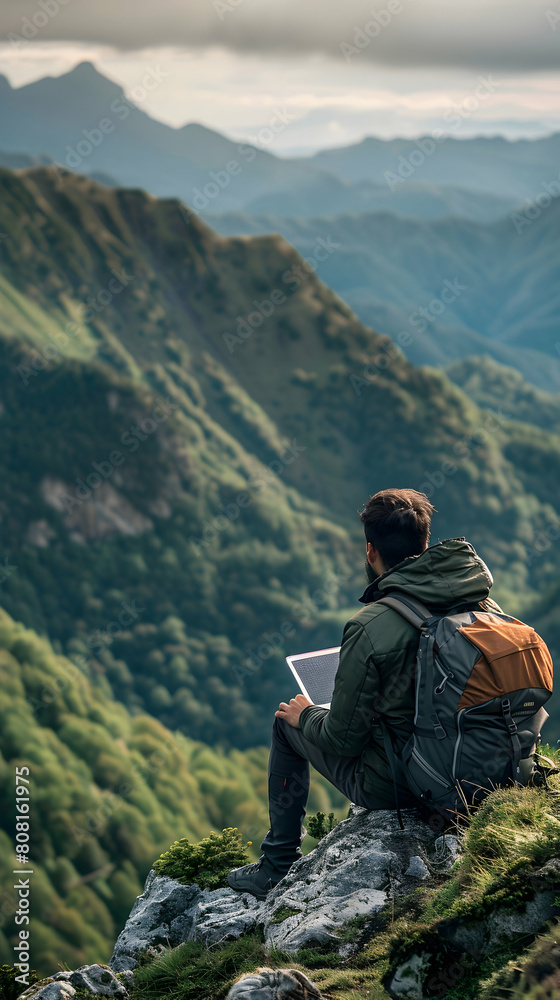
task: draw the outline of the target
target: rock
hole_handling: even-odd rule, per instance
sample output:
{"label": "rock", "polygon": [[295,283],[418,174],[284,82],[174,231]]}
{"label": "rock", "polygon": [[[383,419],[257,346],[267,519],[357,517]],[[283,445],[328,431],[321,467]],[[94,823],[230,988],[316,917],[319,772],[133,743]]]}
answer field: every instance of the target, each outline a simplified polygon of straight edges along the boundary
{"label": "rock", "polygon": [[174,880],[150,873],[115,947],[110,966],[116,971],[134,968],[141,953],[158,946],[173,947],[186,940],[195,940],[209,946],[228,939],[235,939],[259,926],[263,926],[266,948],[277,947],[294,954],[300,948],[335,943],[341,955],[348,955],[354,947],[345,930],[352,920],[372,916],[391,898],[405,894],[430,878],[436,833],[412,810],[403,810],[404,831],[400,830],[394,810],[369,811],[354,807],[348,819],[338,824],[309,855],[299,860],[263,903],[248,894],[239,894],[230,889],[202,890],[197,886],[183,886]]}
{"label": "rock", "polygon": [[[310,854],[296,863],[263,904],[264,931],[267,947],[276,947],[292,953],[303,947],[311,947],[338,943],[341,955],[351,950],[339,940],[350,921],[371,916],[381,909],[391,897],[398,897],[415,888],[430,876],[429,857],[433,850],[436,834],[428,825],[420,820],[415,810],[403,810],[404,830],[400,830],[394,810],[355,811],[350,818],[337,825]],[[292,911],[283,919],[278,919],[287,911]]]}
{"label": "rock", "polygon": [[420,881],[430,877],[430,872],[422,858],[418,856],[413,856],[410,860],[405,876],[419,879]]}
{"label": "rock", "polygon": [[409,1000],[423,1000],[424,993],[423,989],[424,981],[428,972],[431,955],[425,953],[421,954],[414,954],[405,962],[397,968],[389,985],[391,995]]}
{"label": "rock", "polygon": [[40,981],[32,986],[21,995],[17,1000],[68,1000],[77,996],[76,991],[69,983],[62,982],[55,982],[51,977]]}
{"label": "rock", "polygon": [[255,973],[245,975],[233,985],[228,994],[226,1000],[322,1000],[322,995],[316,986],[301,971],[290,969],[275,969],[261,968]]}
{"label": "rock", "polygon": [[[76,488],[54,477],[45,476],[38,486],[44,501],[60,513],[66,527],[74,540],[83,543],[109,538],[119,535],[137,536],[153,528],[153,522],[134,507],[127,498],[107,481],[102,482],[96,490],[92,490],[89,498],[76,499]],[[66,497],[75,501],[75,506],[68,503]]]}
{"label": "rock", "polygon": [[56,532],[46,519],[40,519],[29,524],[26,532],[25,539],[27,543],[37,547],[44,548],[48,547],[51,540],[56,537]]}
{"label": "rock", "polygon": [[435,852],[432,861],[432,868],[442,871],[447,871],[460,856],[462,852],[461,840],[458,836],[448,833],[437,838],[434,845]]}
{"label": "rock", "polygon": [[81,967],[72,972],[63,971],[52,976],[52,980],[68,983],[74,988],[86,991],[93,995],[108,997],[128,997],[128,992],[124,984],[119,981],[111,969],[104,965],[97,964]]}
{"label": "rock", "polygon": [[227,939],[236,939],[246,932],[254,928],[261,915],[261,904],[253,897],[247,894],[239,894],[228,888],[202,891],[197,903],[191,937],[209,947]]}
{"label": "rock", "polygon": [[461,918],[455,918],[441,923],[438,927],[440,937],[455,947],[458,952],[467,952],[475,956],[483,956],[497,951],[506,943],[517,937],[531,936],[537,934],[556,913],[554,901],[556,895],[554,889],[537,892],[533,899],[529,900],[521,910],[498,907],[487,916],[476,921],[466,921]]}
{"label": "rock", "polygon": [[33,985],[20,996],[19,1000],[68,1000],[78,996],[83,997],[85,993],[108,998],[115,997],[128,998],[128,992],[126,988],[116,977],[108,966],[98,964],[89,966],[83,966],[72,972],[62,971]]}
{"label": "rock", "polygon": [[159,876],[152,870],[147,877],[143,894],[138,896],[124,928],[117,940],[110,964],[111,968],[117,972],[134,968],[139,954],[156,945],[174,947],[192,937],[192,931],[196,917],[198,901],[203,891],[196,885],[185,886],[174,880]]}
{"label": "rock", "polygon": [[[457,956],[457,964],[464,955],[470,960],[480,961],[487,956],[496,954],[514,939],[532,938],[542,930],[557,912],[555,901],[557,894],[555,887],[560,879],[560,859],[554,858],[530,875],[530,879],[535,895],[519,908],[497,906],[484,917],[473,918],[468,916],[443,919],[437,924],[437,936],[440,942],[451,949],[449,954]],[[429,973],[431,954],[414,950],[397,969],[386,986],[388,993],[394,998],[422,998],[424,982]]]}
{"label": "rock", "polygon": [[134,973],[130,970],[123,970],[120,974],[121,980],[126,986],[128,990],[132,989],[134,982]]}

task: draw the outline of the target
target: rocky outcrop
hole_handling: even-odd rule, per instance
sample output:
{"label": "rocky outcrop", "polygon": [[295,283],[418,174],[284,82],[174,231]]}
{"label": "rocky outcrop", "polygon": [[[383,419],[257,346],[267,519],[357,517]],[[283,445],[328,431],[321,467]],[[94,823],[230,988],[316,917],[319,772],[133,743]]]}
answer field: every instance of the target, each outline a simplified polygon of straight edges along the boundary
{"label": "rocky outcrop", "polygon": [[226,1000],[323,1000],[323,996],[315,985],[301,971],[290,969],[277,969],[261,968],[255,973],[245,975],[231,987]]}
{"label": "rocky outcrop", "polygon": [[119,997],[125,1000],[128,996],[127,989],[107,966],[97,964],[89,966],[84,966],[74,971],[69,972],[65,971],[58,973],[33,985],[20,996],[19,1000],[69,1000],[87,995],[109,998]]}
{"label": "rocky outcrop", "polygon": [[[263,932],[265,952],[279,949],[295,955],[301,948],[323,948],[348,958],[364,944],[372,930],[372,919],[382,908],[419,887],[436,888],[461,851],[460,839],[452,835],[440,836],[412,810],[403,811],[405,830],[400,830],[393,810],[373,811],[352,807],[348,819],[339,824],[305,857],[299,860],[263,902],[226,888],[209,891],[150,873],[115,947],[110,966],[85,966],[73,972],[61,972],[29,988],[19,1000],[70,1000],[91,995],[127,999],[134,982],[134,970],[141,956],[155,957],[164,950],[192,940],[209,948],[258,930]],[[429,925],[419,924],[413,939],[406,934],[383,982],[387,994],[397,1000],[421,1000],[427,993],[436,996],[456,987],[475,965],[504,950],[511,941],[525,940],[539,933],[558,909],[556,904],[560,882],[560,859],[554,858],[526,877],[498,885],[494,902],[474,900],[472,912],[465,908],[459,916],[441,918]],[[231,987],[227,1000],[323,1000],[320,990],[299,970],[262,968],[242,976]]]}
{"label": "rocky outcrop", "polygon": [[388,992],[392,997],[408,1000],[422,1000],[425,994],[425,984],[429,983],[433,987],[436,980],[440,980],[440,986],[451,983],[465,974],[464,961],[481,961],[487,956],[497,952],[512,940],[529,940],[540,931],[558,911],[555,901],[560,880],[560,859],[551,859],[544,866],[533,873],[530,878],[534,895],[522,905],[498,905],[485,916],[469,919],[465,916],[442,920],[437,924],[438,952],[447,947],[447,975],[443,976],[437,962],[432,966],[433,950],[429,946],[412,950],[410,955],[398,967],[385,985]]}
{"label": "rocky outcrop", "polygon": [[267,948],[276,947],[293,954],[303,947],[334,945],[342,956],[352,952],[351,929],[362,919],[372,916],[390,900],[406,893],[432,878],[432,874],[445,869],[454,860],[458,846],[454,838],[442,838],[420,819],[415,810],[403,810],[405,829],[400,831],[394,810],[367,811],[353,806],[349,818],[336,826],[311,853],[297,862],[263,903],[248,894],[239,894],[230,889],[202,890],[197,886],[183,886],[171,879],[149,873],[142,896],[138,897],[112,956],[111,967],[116,971],[134,968],[140,954],[151,948],[175,946],[186,940],[195,940],[210,946],[262,927]]}
{"label": "rocky outcrop", "polygon": [[345,930],[359,919],[372,916],[390,900],[409,892],[431,877],[430,864],[438,857],[435,845],[437,834],[419,818],[414,811],[403,812],[405,831],[399,828],[394,811],[386,810],[371,812],[355,808],[352,817],[340,824],[306,857],[297,862],[278,886],[270,893],[262,907],[261,914],[267,947],[275,947],[293,953],[304,947],[335,945],[341,954],[349,954],[353,943],[341,941]]}
{"label": "rocky outcrop", "polygon": [[[95,480],[96,486],[92,487],[80,480],[78,486],[65,484],[63,481],[46,475],[40,483],[40,491],[44,500],[62,515],[63,521],[73,540],[83,544],[120,535],[137,536],[153,528],[153,522],[134,507],[130,501],[109,482],[102,480],[98,473]],[[48,544],[49,538],[43,529],[42,536],[43,542]]]}

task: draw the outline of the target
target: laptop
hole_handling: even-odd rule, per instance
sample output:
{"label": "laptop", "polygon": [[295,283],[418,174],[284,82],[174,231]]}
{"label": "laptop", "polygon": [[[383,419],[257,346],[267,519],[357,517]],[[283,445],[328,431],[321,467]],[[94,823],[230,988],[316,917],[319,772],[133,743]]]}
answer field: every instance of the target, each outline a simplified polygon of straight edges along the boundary
{"label": "laptop", "polygon": [[329,709],[334,688],[335,677],[339,663],[340,646],[326,649],[287,656],[286,661],[299,686],[301,691],[313,704]]}

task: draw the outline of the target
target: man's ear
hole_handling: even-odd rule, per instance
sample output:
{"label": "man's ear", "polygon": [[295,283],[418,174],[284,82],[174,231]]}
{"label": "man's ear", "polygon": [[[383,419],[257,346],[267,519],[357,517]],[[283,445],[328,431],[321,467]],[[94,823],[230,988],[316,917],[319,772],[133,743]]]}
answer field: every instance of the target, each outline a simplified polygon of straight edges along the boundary
{"label": "man's ear", "polygon": [[367,543],[366,550],[367,560],[372,567],[376,560],[378,556],[378,551],[372,543],[368,541]]}

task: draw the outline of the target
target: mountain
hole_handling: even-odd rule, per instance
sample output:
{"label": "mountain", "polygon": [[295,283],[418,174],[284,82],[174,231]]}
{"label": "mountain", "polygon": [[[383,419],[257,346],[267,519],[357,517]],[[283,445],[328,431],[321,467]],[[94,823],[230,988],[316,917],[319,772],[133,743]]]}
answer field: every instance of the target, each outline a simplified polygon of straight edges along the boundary
{"label": "mountain", "polygon": [[[75,965],[108,961],[117,935],[154,860],[175,839],[186,837],[194,843],[214,829],[237,825],[244,839],[254,840],[253,857],[267,828],[266,797],[266,749],[225,754],[166,729],[151,716],[137,712],[132,715],[115,699],[103,677],[78,657],[78,665],[55,652],[48,643],[0,610],[0,670],[2,687],[0,740],[1,760],[0,871],[4,888],[13,884],[14,853],[16,822],[29,824],[30,830],[21,827],[18,843],[25,843],[24,832],[30,836],[33,969],[50,976],[63,963]],[[12,894],[0,928],[0,963],[13,963],[13,898]],[[326,810],[345,801],[321,779],[313,779],[312,808]],[[17,815],[14,779],[16,766],[23,777],[17,792],[24,804],[28,796],[32,810]]]}
{"label": "mountain", "polygon": [[[48,77],[16,89],[12,88],[5,77],[0,78],[0,129],[4,153],[49,154],[62,168],[87,172],[102,171],[123,185],[143,187],[158,196],[177,195],[190,203],[195,199],[195,190],[212,183],[223,207],[235,207],[279,185],[295,185],[326,176],[325,172],[304,162],[279,160],[265,150],[234,142],[196,122],[176,129],[155,120],[123,96],[122,88],[102,75],[87,61],[59,77]],[[156,66],[149,69],[151,86],[156,86],[162,71]],[[224,189],[209,174],[219,170]],[[235,159],[237,166],[228,170]]]}
{"label": "mountain", "polygon": [[[558,181],[558,165],[560,154],[560,132],[544,138],[509,140],[497,135],[466,139],[450,135],[434,138],[428,135],[415,139],[398,138],[390,140],[368,137],[353,145],[321,151],[310,158],[312,165],[330,171],[351,182],[366,180],[388,183],[386,173],[393,176],[392,185],[404,189],[409,179],[437,184],[446,184],[510,198],[520,202],[527,198],[535,198],[542,190],[543,181],[548,182]],[[460,118],[457,123],[447,120],[448,132],[460,128]]]}
{"label": "mountain", "polygon": [[0,151],[0,165],[14,170],[19,169],[24,169],[30,167],[53,163],[52,157],[47,156],[33,155],[25,153],[13,153]]}
{"label": "mountain", "polygon": [[[117,184],[142,187],[157,196],[176,195],[197,210],[219,207],[220,211],[278,212],[310,215],[381,209],[429,217],[458,213],[474,220],[489,221],[513,209],[518,197],[507,197],[499,189],[488,193],[469,184],[467,191],[447,180],[442,183],[424,183],[422,179],[392,193],[384,177],[363,176],[355,183],[307,158],[278,158],[266,149],[267,135],[260,146],[234,141],[195,122],[175,129],[155,120],[125,98],[120,87],[99,73],[91,63],[85,62],[59,77],[48,77],[14,90],[5,77],[0,77],[0,131],[4,156],[49,156],[59,164]],[[293,126],[293,114],[277,108],[273,124],[276,131]],[[157,66],[148,67],[149,86],[155,87],[166,74]],[[29,165],[6,162],[10,166]]]}
{"label": "mountain", "polygon": [[[326,175],[321,178],[313,177],[306,184],[270,190],[247,202],[243,211],[250,216],[259,216],[265,213],[271,213],[280,216],[298,216],[304,218],[317,215],[330,217],[334,214],[345,213],[363,213],[381,210],[390,211],[400,215],[431,219],[453,215],[479,222],[488,222],[502,217],[516,208],[516,202],[496,195],[470,191],[444,184],[411,183],[391,193],[386,184],[373,184],[365,179],[352,183],[333,176]],[[208,201],[208,208],[213,209],[213,202]]]}
{"label": "mountain", "polygon": [[[384,108],[376,107],[374,111],[369,107],[351,108],[347,104],[343,107],[322,103],[292,121],[289,132],[279,136],[278,145],[282,156],[314,156],[319,151],[331,150],[333,139],[337,139],[335,149],[359,147],[365,138],[375,136],[383,142],[392,141],[385,138],[397,136],[412,143],[417,135],[418,119],[407,109],[400,110],[394,105]],[[502,136],[508,141],[522,139],[533,140],[548,136],[559,129],[560,117],[556,115],[541,119],[520,120],[505,118],[490,118],[474,117],[469,120],[462,118],[459,130],[459,119],[448,112],[447,117],[443,117],[440,110],[434,107],[431,115],[423,112],[421,125],[425,137],[432,136],[435,130],[445,128],[449,135],[455,134],[463,141],[473,138]],[[238,130],[238,134],[245,138],[258,129],[260,125],[256,124],[249,130]]]}
{"label": "mountain", "polygon": [[280,215],[204,214],[204,218],[224,235],[279,232],[305,256],[312,253],[318,233],[337,243],[337,251],[326,260],[320,275],[351,307],[363,322],[395,338],[413,364],[442,366],[470,355],[488,354],[502,364],[519,369],[527,379],[549,392],[557,392],[560,382],[560,201],[553,201],[534,218],[522,211],[486,226],[455,217],[436,220],[404,218],[384,212],[310,218],[286,217]]}
{"label": "mountain", "polygon": [[[437,509],[433,538],[467,534],[496,574],[496,597],[514,613],[530,612],[558,656],[560,648],[553,605],[560,555],[552,542],[543,554],[538,540],[558,520],[557,485],[560,472],[560,439],[555,432],[479,406],[441,372],[412,366],[389,340],[365,326],[319,278],[337,249],[327,233],[316,240],[312,267],[281,236],[221,237],[175,199],[158,200],[142,191],[106,188],[85,177],[46,167],[0,174],[0,394],[2,498],[0,502],[0,664],[4,670],[0,748],[4,875],[11,864],[14,825],[13,766],[28,766],[34,800],[32,852],[37,864],[34,904],[37,965],[49,972],[63,959],[74,966],[105,957],[152,860],[176,836],[198,837],[235,823],[256,848],[262,832],[266,750],[274,707],[291,692],[284,657],[290,652],[339,643],[343,623],[355,610],[362,585],[363,537],[355,512],[373,491],[394,483],[428,491]],[[319,782],[311,808],[341,806]],[[560,715],[556,708],[544,735],[550,740],[560,737]],[[11,941],[0,945],[9,960]]]}
{"label": "mountain", "polygon": [[[117,694],[129,704],[154,709],[166,725],[185,726],[190,735],[242,745],[267,740],[270,709],[285,690],[284,654],[305,646],[335,644],[360,591],[363,542],[356,511],[372,491],[402,481],[430,493],[439,511],[434,537],[468,534],[495,571],[500,593],[517,606],[555,580],[557,561],[534,567],[526,558],[535,534],[553,520],[560,455],[558,435],[509,419],[509,413],[482,411],[441,373],[413,367],[388,339],[368,330],[320,279],[339,250],[329,233],[317,238],[311,266],[280,236],[223,238],[174,200],[158,201],[141,192],[108,189],[76,174],[61,179],[52,167],[17,174],[1,171],[2,301],[4,435],[0,441],[6,496],[1,550],[20,568],[4,584],[4,604],[14,616],[101,664]],[[134,629],[122,628],[110,643],[105,629],[132,599],[144,610]],[[278,633],[283,622],[294,626],[290,637]],[[173,407],[164,420],[160,399]],[[118,450],[119,467],[109,459]]]}

